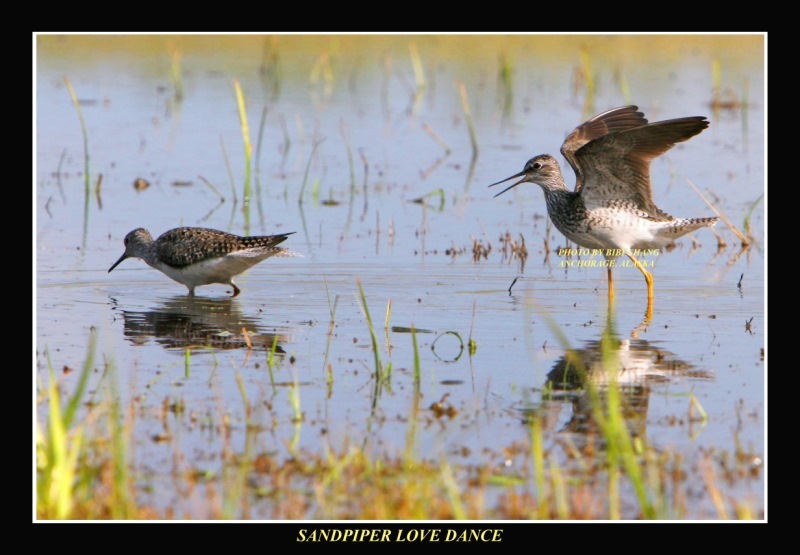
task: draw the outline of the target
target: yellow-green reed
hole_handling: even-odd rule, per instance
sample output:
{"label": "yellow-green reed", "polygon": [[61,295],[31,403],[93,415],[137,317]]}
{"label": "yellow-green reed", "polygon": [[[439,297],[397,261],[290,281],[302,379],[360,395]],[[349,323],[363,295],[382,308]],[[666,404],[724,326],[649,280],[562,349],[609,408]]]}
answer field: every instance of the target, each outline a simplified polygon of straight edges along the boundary
{"label": "yellow-green reed", "polygon": [[311,164],[313,160],[316,150],[320,143],[324,142],[324,138],[314,142],[314,143],[306,165],[303,181],[298,197],[298,204],[302,205],[303,201],[304,192],[307,185]]}
{"label": "yellow-green reed", "polygon": [[624,73],[621,68],[617,67],[615,70],[615,79],[619,86],[625,104],[634,104],[632,94],[630,89],[630,85]]}
{"label": "yellow-green reed", "polygon": [[48,349],[46,353],[49,375],[48,392],[47,396],[50,406],[47,429],[43,432],[37,422],[37,516],[41,518],[65,519],[70,517],[75,502],[78,470],[78,456],[84,448],[84,424],[80,423],[72,430],[77,410],[81,406],[94,360],[97,338],[96,330],[92,329],[89,340],[88,352],[73,394],[62,412],[62,400]]}
{"label": "yellow-green reed", "polygon": [[[420,197],[413,199],[412,202],[419,204],[424,204],[425,206],[429,206],[440,212],[444,210],[446,200],[444,188],[437,188],[425,194]],[[439,202],[438,206],[433,206],[426,203],[425,200],[430,197],[438,198]]]}
{"label": "yellow-green reed", "polygon": [[388,331],[389,327],[390,327],[390,323],[392,308],[392,301],[393,300],[389,299],[387,301],[387,305],[385,314],[384,329]]}
{"label": "yellow-green reed", "polygon": [[[731,99],[726,106],[731,109],[739,109],[741,119],[742,133],[746,150],[747,138],[749,131],[749,120],[748,116],[750,111],[749,108],[749,78],[744,76],[742,85],[741,100]],[[715,98],[712,102],[714,108],[715,114],[719,111],[718,108],[719,104],[723,103],[723,100]]]}
{"label": "yellow-green reed", "polygon": [[605,444],[608,477],[607,508],[610,519],[615,520],[621,518],[621,503],[619,491],[622,472],[632,486],[643,516],[646,520],[658,518],[656,507],[651,499],[652,488],[648,488],[644,475],[644,463],[639,461],[642,445],[633,439],[627,425],[624,414],[624,404],[616,378],[619,367],[618,349],[619,341],[613,330],[612,314],[609,314],[609,319],[601,337],[601,357],[604,369],[610,377],[608,385],[603,386],[602,395],[599,387],[589,379],[588,372],[583,360],[576,356],[574,351],[570,349],[567,338],[549,315],[545,314],[544,317],[548,325],[563,346],[570,363],[581,379],[591,404],[592,417],[597,424]]}
{"label": "yellow-green reed", "polygon": [[426,80],[422,62],[416,43],[410,42],[409,48],[413,71],[415,78],[416,85],[415,90],[412,110],[412,114],[415,115],[419,113],[419,109],[426,90]]}
{"label": "yellow-green reed", "polygon": [[390,364],[387,368],[386,374],[384,377],[384,368],[381,359],[378,344],[377,336],[371,319],[365,295],[360,278],[356,278],[359,291],[359,305],[367,321],[368,327],[370,334],[375,366],[376,380],[379,383],[383,381],[385,377],[388,379],[390,376]]}
{"label": "yellow-green reed", "polygon": [[272,346],[267,353],[267,366],[270,379],[270,383],[275,390],[275,382],[274,378],[273,369],[276,365],[277,356],[276,358],[278,339],[278,335],[276,334],[273,338]]}
{"label": "yellow-green reed", "polygon": [[477,344],[476,340],[470,337],[468,341],[468,353],[470,357],[475,355],[477,351]]}
{"label": "yellow-green reed", "polygon": [[561,471],[560,466],[555,456],[551,456],[549,465],[551,485],[553,494],[556,513],[559,520],[568,520],[570,517],[569,503],[567,497],[567,489],[564,477]]}
{"label": "yellow-green reed", "polygon": [[83,447],[83,426],[79,425],[71,431],[67,420],[61,411],[61,399],[52,365],[49,365],[49,379],[47,396],[49,403],[49,412],[48,427],[45,433],[37,424],[36,448],[37,452],[37,518],[48,519],[65,519],[70,518],[75,500],[75,486],[79,454]]}
{"label": "yellow-green reed", "polygon": [[335,314],[339,299],[339,295],[335,296],[333,303],[331,303],[330,294],[327,283],[326,277],[324,280],[327,300],[330,314],[330,318],[325,353],[323,363],[323,371],[326,371],[327,379],[327,389],[328,397],[330,397],[332,390],[332,382],[333,380],[332,373],[328,364],[331,344],[335,327]]}
{"label": "yellow-green reed", "polygon": [[417,340],[416,335],[416,327],[412,324],[410,332],[411,333],[413,350],[414,378],[415,387],[419,388],[419,384],[421,380],[421,368],[419,352]]}
{"label": "yellow-green reed", "polygon": [[419,418],[419,408],[421,397],[421,367],[415,326],[412,324],[410,328],[410,333],[412,338],[413,356],[413,387],[412,402],[407,426],[405,447],[404,452],[404,458],[407,465],[412,465],[416,460],[417,433]]}
{"label": "yellow-green reed", "polygon": [[109,425],[111,433],[111,456],[113,468],[113,477],[111,495],[111,517],[117,520],[128,519],[132,517],[135,511],[135,503],[130,490],[129,462],[128,447],[130,439],[131,427],[125,422],[119,401],[120,396],[117,381],[116,366],[109,361],[105,374],[111,376],[110,383],[107,390],[109,408]]}
{"label": "yellow-green reed", "polygon": [[311,195],[314,206],[319,206],[319,188],[320,182],[319,178],[314,178],[312,181],[312,186]]}
{"label": "yellow-green reed", "polygon": [[431,136],[436,143],[444,150],[446,156],[451,154],[451,150],[449,146],[427,123],[423,123],[422,126],[423,130],[430,136]]}
{"label": "yellow-green reed", "polygon": [[357,460],[363,458],[363,452],[351,447],[341,459],[336,460],[334,453],[329,450],[327,460],[332,466],[324,474],[321,480],[321,488],[324,490],[333,485],[336,485],[341,480],[345,470],[349,467],[354,465]]}
{"label": "yellow-green reed", "polygon": [[388,299],[386,309],[384,327],[385,339],[387,353],[390,357],[391,354],[391,343],[389,331],[390,331],[390,322],[392,306],[392,300]]}
{"label": "yellow-green reed", "polygon": [[471,321],[468,340],[468,353],[470,357],[474,356],[477,351],[477,343],[473,336],[474,327],[477,301],[473,300],[473,305]]}
{"label": "yellow-green reed", "polygon": [[312,69],[312,73],[310,77],[310,82],[314,84],[321,79],[323,81],[324,95],[329,96],[332,92],[333,86],[335,79],[330,56],[328,52],[323,52],[318,58],[316,63]]}
{"label": "yellow-green reed", "polygon": [[171,59],[171,76],[174,88],[174,92],[173,97],[176,103],[180,103],[184,96],[184,92],[182,76],[181,63],[182,53],[170,45]]}
{"label": "yellow-green reed", "polygon": [[412,42],[409,45],[409,49],[416,85],[416,89],[419,91],[424,91],[426,87],[426,80],[422,62],[416,43]]}
{"label": "yellow-green reed", "polygon": [[251,406],[248,399],[247,392],[246,388],[240,374],[237,369],[235,372],[235,378],[238,390],[242,399],[243,409],[244,407],[246,426],[251,424],[250,418],[251,410]]}
{"label": "yellow-green reed", "polygon": [[[178,488],[196,489],[198,480],[209,484],[208,507],[195,507],[214,518],[249,519],[254,500],[275,510],[274,518],[359,519],[534,519],[617,518],[647,516],[639,507],[623,507],[621,492],[632,482],[610,425],[601,428],[596,443],[615,455],[606,454],[607,465],[595,455],[586,455],[576,448],[568,435],[560,440],[570,463],[565,465],[554,453],[547,456],[543,420],[537,413],[529,421],[530,444],[527,457],[514,475],[498,474],[490,467],[455,464],[445,453],[436,462],[418,458],[415,452],[421,399],[416,380],[407,423],[405,450],[400,457],[378,452],[372,461],[367,448],[350,447],[348,439],[340,449],[329,448],[322,457],[301,451],[298,440],[302,422],[297,389],[288,390],[295,414],[295,434],[290,446],[292,458],[273,469],[257,468],[254,453],[260,426],[251,420],[262,400],[249,400],[241,375],[234,374],[245,410],[245,438],[233,446],[230,433],[220,434],[222,472],[200,470],[172,475]],[[111,404],[117,396],[112,386],[102,389],[103,403],[95,403],[78,396],[77,406],[92,405],[88,419],[73,418],[72,425],[63,435],[67,462],[72,448],[79,453],[73,456],[72,507],[64,518],[83,519],[182,518],[181,514],[138,505],[134,494],[142,479],[127,470],[133,463],[129,449],[134,421],[142,409],[132,406],[127,422]],[[633,449],[657,518],[666,519],[682,518],[688,499],[676,488],[692,489],[683,475],[680,456],[657,452],[644,441],[633,439]],[[716,454],[699,461],[705,491],[721,518],[747,519],[759,518],[748,499],[730,499],[720,488]],[[248,480],[256,474],[283,486],[277,501],[270,490],[252,486]],[[45,449],[47,434],[37,429],[38,479],[46,462]],[[487,486],[507,499],[491,507],[484,504]],[[601,397],[598,401],[603,418],[613,420],[613,402]],[[37,518],[56,518],[54,513],[40,511],[42,484],[37,482]],[[50,402],[59,395],[51,366],[51,388],[44,400]],[[109,414],[107,426],[95,426],[98,414]],[[70,410],[55,409],[55,417],[63,423]],[[180,449],[173,438],[164,439],[166,448]],[[418,350],[415,345],[415,374],[419,374]],[[232,426],[231,416],[226,413],[223,426]],[[585,371],[579,358],[574,358],[576,369]],[[734,461],[747,457],[737,451]],[[518,493],[535,492],[534,499]],[[464,480],[465,472],[478,480]],[[417,328],[411,325],[412,343]],[[113,366],[107,372],[110,380],[114,374]],[[299,387],[296,375],[291,388]],[[213,493],[221,487],[221,498]],[[623,410],[616,411],[624,421]],[[99,428],[101,435],[90,433]]]}
{"label": "yellow-green reed", "polygon": [[88,230],[89,205],[90,199],[90,162],[88,138],[88,134],[78,99],[69,79],[65,74],[64,80],[79,118],[82,134],[84,150],[84,184],[85,188],[84,203],[84,229],[83,242],[85,246]]}
{"label": "yellow-green reed", "polygon": [[717,485],[717,481],[712,463],[708,455],[701,462],[703,479],[708,493],[714,505],[721,520],[729,520],[730,518],[723,496]]}
{"label": "yellow-green reed", "polygon": [[[87,353],[75,391],[68,404],[64,416],[64,423],[67,428],[71,425],[75,417],[76,413],[83,401],[83,395],[86,389],[90,371],[93,366],[97,341],[97,330],[91,327]],[[49,358],[49,350],[48,353],[48,366],[52,367]]]}
{"label": "yellow-green reed", "polygon": [[262,48],[262,55],[261,62],[259,66],[259,72],[264,88],[269,90],[274,101],[278,98],[280,91],[280,56],[278,46],[278,37],[274,35],[270,37],[265,37]]}
{"label": "yellow-green reed", "polygon": [[294,415],[292,419],[294,426],[294,432],[291,440],[288,446],[289,452],[299,459],[297,448],[299,444],[301,427],[304,419],[301,408],[299,383],[298,381],[296,369],[293,368],[292,384],[289,388],[289,399]]}
{"label": "yellow-green reed", "polygon": [[262,150],[263,136],[266,123],[267,111],[267,106],[263,106],[261,114],[258,129],[254,167],[255,180],[257,200],[257,204],[259,211],[259,215],[262,222],[264,221],[263,207],[261,201],[261,187],[262,185],[260,179],[260,159]]}
{"label": "yellow-green reed", "polygon": [[350,180],[351,200],[353,196],[356,186],[356,181],[354,167],[354,159],[352,154],[352,150],[346,125],[343,119],[341,119],[339,128],[347,154],[348,164],[350,176]]}
{"label": "yellow-green reed", "polygon": [[478,143],[467,94],[466,88],[463,82],[459,82],[458,85],[463,109],[468,127],[472,148],[472,159],[475,160],[478,155]]}
{"label": "yellow-green reed", "polygon": [[[225,201],[225,197],[220,192],[209,180],[202,176],[198,176],[199,179],[209,187],[220,200],[221,203]],[[224,149],[224,144],[223,147]]]}
{"label": "yellow-green reed", "polygon": [[737,228],[733,225],[731,221],[727,216],[719,207],[715,205],[694,185],[692,181],[687,179],[687,182],[715,213],[740,240],[742,247],[746,247],[750,245],[750,240]]}
{"label": "yellow-green reed", "polygon": [[452,468],[447,459],[443,455],[440,459],[440,466],[441,480],[447,494],[454,517],[453,518],[459,520],[463,520],[467,519],[467,514],[463,504],[461,492],[458,484],[453,474]]}
{"label": "yellow-green reed", "polygon": [[595,112],[594,103],[596,86],[594,74],[592,68],[587,46],[582,46],[580,50],[580,64],[577,71],[576,86],[576,93],[581,84],[584,90],[584,104],[583,108],[585,119]]}
{"label": "yellow-green reed", "polygon": [[[704,424],[708,422],[708,414],[700,402],[694,394],[695,393],[691,393],[690,398],[689,417],[691,421],[699,421]],[[699,416],[695,416],[694,411],[698,411],[697,412]]]}
{"label": "yellow-green reed", "polygon": [[715,102],[720,100],[722,96],[722,71],[721,64],[718,58],[714,58],[712,61],[712,96]]}
{"label": "yellow-green reed", "polygon": [[644,479],[643,468],[639,461],[639,452],[635,449],[633,439],[625,421],[623,403],[620,387],[616,379],[619,366],[618,350],[619,340],[614,336],[609,322],[601,338],[601,349],[603,366],[611,378],[605,389],[605,403],[603,403],[598,387],[589,380],[586,388],[592,403],[592,413],[607,443],[607,458],[609,465],[609,513],[611,519],[619,519],[621,514],[617,477],[619,470],[624,470],[627,477],[633,488],[645,519],[655,519],[657,515]]}
{"label": "yellow-green reed", "polygon": [[[36,450],[37,484],[36,512],[39,519],[107,518],[120,519],[132,518],[134,505],[131,495],[131,481],[128,471],[129,460],[127,449],[131,427],[124,420],[119,405],[114,366],[108,362],[104,374],[111,374],[110,387],[105,390],[108,398],[100,403],[93,401],[87,403],[84,397],[89,376],[92,372],[97,338],[96,330],[92,329],[88,352],[73,394],[65,407],[48,351],[47,356],[49,378],[46,399],[49,404],[48,427],[43,431],[37,422]],[[96,414],[107,410],[107,428],[111,436],[100,441],[89,437],[87,426],[91,423],[97,424]],[[84,404],[92,405],[89,416],[77,422],[76,412]],[[102,500],[95,499],[98,488],[105,492]],[[104,470],[110,463],[110,473],[104,478]],[[110,461],[103,456],[110,454]]]}
{"label": "yellow-green reed", "polygon": [[223,136],[220,136],[220,140],[221,148],[226,169],[228,176],[233,198],[233,206],[235,207],[238,203],[238,197],[236,191],[235,185],[235,181],[226,148],[224,142]]}
{"label": "yellow-green reed", "polygon": [[752,234],[751,225],[750,221],[754,210],[764,197],[763,192],[750,206],[745,214],[743,222],[743,226],[744,232],[749,241],[753,243],[754,239]]}
{"label": "yellow-green reed", "polygon": [[103,179],[103,174],[99,172],[95,186],[95,195],[98,205],[98,209],[102,210],[102,206],[101,187]]}
{"label": "yellow-green reed", "polygon": [[531,459],[533,463],[538,503],[537,504],[539,519],[546,519],[550,511],[549,504],[549,493],[547,490],[545,476],[544,453],[542,428],[540,414],[534,413],[531,419],[530,426],[531,452]]}
{"label": "yellow-green reed", "polygon": [[503,51],[500,55],[498,77],[498,87],[501,92],[498,99],[501,106],[501,111],[504,117],[510,117],[513,107],[513,92],[514,86],[513,82],[514,72],[514,67],[510,57],[507,52]]}
{"label": "yellow-green reed", "polygon": [[251,169],[252,147],[250,140],[250,134],[245,101],[239,80],[234,78],[234,85],[236,97],[244,148],[245,160],[245,174],[243,186],[243,211],[245,222],[245,229],[249,229],[249,212],[251,181]]}
{"label": "yellow-green reed", "polygon": [[65,74],[64,80],[79,119],[82,134],[84,150],[84,178],[86,201],[88,206],[88,198],[90,194],[90,162],[88,138],[88,134],[85,122],[80,105],[74,90],[68,77]]}
{"label": "yellow-green reed", "polygon": [[381,87],[381,91],[380,95],[382,112],[385,122],[388,123],[391,117],[391,112],[389,98],[390,82],[392,78],[393,70],[393,60],[389,52],[384,52],[381,58],[381,69],[382,76]]}
{"label": "yellow-green reed", "polygon": [[242,401],[246,421],[243,453],[228,464],[226,460],[223,472],[223,486],[222,519],[229,520],[247,518],[248,505],[245,500],[247,495],[247,478],[252,469],[254,433],[250,417],[252,410],[247,394],[246,388],[239,372],[235,370],[235,378]]}
{"label": "yellow-green reed", "polygon": [[364,177],[362,186],[362,190],[364,195],[364,201],[361,218],[362,222],[367,213],[368,209],[368,186],[369,164],[363,149],[362,147],[359,151],[360,157],[364,171]]}

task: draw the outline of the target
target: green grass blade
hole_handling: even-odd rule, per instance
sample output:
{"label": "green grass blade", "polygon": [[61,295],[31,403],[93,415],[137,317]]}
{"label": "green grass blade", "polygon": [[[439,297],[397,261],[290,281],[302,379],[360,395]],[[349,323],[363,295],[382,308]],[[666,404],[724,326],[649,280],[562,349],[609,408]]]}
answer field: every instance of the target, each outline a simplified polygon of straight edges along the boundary
{"label": "green grass blade", "polygon": [[234,84],[241,129],[243,139],[245,159],[245,174],[243,188],[243,210],[245,218],[245,227],[249,230],[249,208],[251,192],[251,172],[252,146],[250,140],[250,134],[245,101],[239,80],[234,79]]}

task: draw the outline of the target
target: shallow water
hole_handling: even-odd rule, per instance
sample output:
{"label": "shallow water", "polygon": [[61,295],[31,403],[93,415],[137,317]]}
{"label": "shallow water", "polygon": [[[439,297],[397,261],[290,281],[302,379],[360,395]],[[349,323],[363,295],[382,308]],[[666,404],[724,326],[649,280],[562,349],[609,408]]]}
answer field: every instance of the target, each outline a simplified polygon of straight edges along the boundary
{"label": "shallow water", "polygon": [[[532,410],[547,412],[548,444],[586,437],[580,387],[553,399],[542,394],[548,380],[558,377],[567,347],[582,350],[590,360],[609,321],[620,343],[620,359],[633,371],[628,393],[639,412],[632,424],[655,445],[683,450],[691,464],[703,452],[729,452],[737,441],[760,457],[765,453],[764,201],[749,216],[756,243],[741,254],[735,237],[721,221],[715,229],[728,245],[718,250],[715,235],[704,229],[655,257],[655,312],[651,323],[642,329],[647,293],[641,274],[633,268],[615,270],[616,304],[610,316],[603,268],[564,268],[554,249],[567,243],[549,226],[540,188],[523,185],[497,199],[487,185],[519,171],[532,154],[557,152],[565,135],[587,116],[626,103],[621,82],[650,120],[707,114],[711,128],[654,161],[652,171],[657,205],[677,217],[714,215],[686,181],[696,184],[739,228],[764,190],[763,52],[743,37],[740,57],[730,57],[730,37],[687,45],[658,60],[607,44],[592,58],[598,83],[593,112],[586,114],[573,82],[581,45],[576,39],[556,61],[521,37],[504,37],[473,63],[442,41],[417,40],[427,81],[418,92],[406,41],[388,37],[384,48],[360,49],[348,40],[328,58],[296,37],[279,42],[219,38],[215,52],[189,41],[182,51],[183,99],[175,99],[165,38],[40,37],[37,61],[36,286],[36,384],[46,383],[46,352],[56,369],[82,367],[91,328],[99,333],[98,358],[117,367],[121,397],[139,408],[134,451],[142,482],[141,502],[199,519],[207,516],[201,503],[178,496],[164,468],[218,468],[216,426],[224,418],[233,423],[233,445],[241,441],[245,416],[237,376],[242,378],[260,430],[256,444],[265,452],[282,454],[295,447],[314,452],[362,441],[377,451],[403,452],[414,413],[412,326],[416,328],[422,373],[420,389],[422,416],[414,447],[421,458],[437,458],[443,451],[459,461],[514,467],[503,447],[530,439],[525,416]],[[267,260],[236,279],[243,293],[232,300],[225,285],[202,286],[192,300],[184,287],[133,258],[107,273],[123,251],[122,238],[134,227],[147,227],[154,236],[179,225],[212,227],[244,235],[297,231],[284,244],[304,257]],[[243,88],[254,150],[254,190],[247,215],[243,200],[244,158],[233,80]],[[724,83],[739,93],[745,86],[749,104],[743,109],[715,112],[710,108],[713,60],[723,60]],[[391,386],[376,394],[370,332],[359,299],[362,286],[385,368],[391,362]],[[77,94],[87,126],[92,191],[101,173],[100,195],[85,196],[83,145],[79,121],[64,82],[65,74]],[[515,58],[513,103],[504,110],[497,60],[504,51]],[[755,479],[732,486],[731,496],[748,496],[763,508],[763,472]],[[474,159],[458,83],[466,90],[480,148]],[[502,251],[505,232],[528,248],[526,264]],[[688,419],[693,395],[710,417],[702,427]],[[692,518],[714,518],[712,501],[701,498]],[[291,384],[296,382],[304,421],[295,424]],[[161,407],[177,402],[187,409],[164,420]],[[473,259],[475,240],[493,247],[485,258]],[[77,371],[58,375],[65,391],[72,391]],[[436,401],[455,410],[452,418],[429,409]],[[267,45],[279,53],[277,65],[265,64]],[[270,368],[269,353],[274,344],[280,362]],[[142,191],[133,187],[140,176],[152,184]],[[254,518],[264,518],[269,508],[254,506]],[[96,389],[104,372],[96,371],[91,382]]]}

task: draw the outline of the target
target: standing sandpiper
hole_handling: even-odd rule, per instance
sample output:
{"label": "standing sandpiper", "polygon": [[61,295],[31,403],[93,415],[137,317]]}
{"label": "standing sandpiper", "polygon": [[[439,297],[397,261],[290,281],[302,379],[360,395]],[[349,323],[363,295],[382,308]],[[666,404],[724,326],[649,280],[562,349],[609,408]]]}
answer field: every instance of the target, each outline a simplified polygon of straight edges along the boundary
{"label": "standing sandpiper", "polygon": [[625,254],[643,274],[648,288],[647,319],[652,315],[653,277],[635,257],[633,250],[662,248],[677,238],[703,227],[714,226],[717,217],[695,218],[676,218],[659,209],[654,203],[650,179],[650,162],[680,142],[685,141],[706,129],[709,123],[705,117],[695,116],[650,123],[636,106],[625,106],[604,112],[583,123],[568,135],[561,148],[561,152],[572,167],[576,175],[575,191],[568,191],[558,163],[552,156],[545,154],[530,158],[522,171],[489,187],[517,178],[521,179],[494,196],[498,196],[523,182],[537,183],[544,192],[548,213],[556,228],[571,241],[583,247],[602,250],[608,269],[609,298],[613,298],[612,266],[619,256]]}
{"label": "standing sandpiper", "polygon": [[165,232],[155,240],[146,229],[138,228],[128,233],[124,240],[125,252],[110,268],[109,273],[126,258],[137,257],[174,280],[187,286],[191,297],[196,286],[215,283],[226,284],[233,286],[233,298],[241,292],[233,282],[233,278],[258,263],[272,256],[302,256],[285,248],[276,247],[295,232],[274,235],[243,237],[213,229],[194,227],[180,227]]}

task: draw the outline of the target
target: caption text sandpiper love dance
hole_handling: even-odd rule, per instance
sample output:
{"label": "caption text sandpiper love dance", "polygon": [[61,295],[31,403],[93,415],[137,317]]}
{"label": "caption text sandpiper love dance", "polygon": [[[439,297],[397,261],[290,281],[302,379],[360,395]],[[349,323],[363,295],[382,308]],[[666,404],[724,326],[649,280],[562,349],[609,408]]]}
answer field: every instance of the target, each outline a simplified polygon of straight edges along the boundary
{"label": "caption text sandpiper love dance", "polygon": [[503,529],[481,528],[459,530],[446,528],[440,529],[411,528],[406,529],[364,528],[356,529],[299,529],[296,542],[458,542],[502,542]]}

